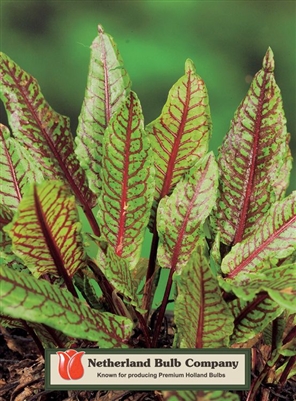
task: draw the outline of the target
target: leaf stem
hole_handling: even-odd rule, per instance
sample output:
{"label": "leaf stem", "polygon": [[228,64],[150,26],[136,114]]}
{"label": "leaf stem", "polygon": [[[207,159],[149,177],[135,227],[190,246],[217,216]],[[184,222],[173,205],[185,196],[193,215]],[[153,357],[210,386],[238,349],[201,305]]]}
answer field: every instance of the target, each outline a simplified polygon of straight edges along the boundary
{"label": "leaf stem", "polygon": [[45,351],[43,346],[42,343],[37,335],[33,329],[28,325],[26,321],[21,319],[21,321],[25,329],[28,333],[33,339],[39,351],[43,358],[45,358]]}
{"label": "leaf stem", "polygon": [[114,290],[114,288],[109,282],[102,271],[101,270],[94,261],[90,260],[86,263],[88,263],[88,265],[95,275],[97,279],[98,283],[107,302],[109,306],[110,310],[110,312],[116,314],[116,309],[112,298],[112,294]]}
{"label": "leaf stem", "polygon": [[83,209],[86,217],[89,222],[90,225],[95,236],[96,235],[98,237],[102,236],[101,235],[100,229],[97,221],[95,217],[91,208],[85,203],[83,206]]}
{"label": "leaf stem", "polygon": [[134,310],[137,318],[138,318],[141,329],[142,329],[145,340],[146,346],[147,348],[151,348],[152,346],[151,340],[150,337],[148,328],[145,320],[143,315],[140,313],[135,309]]}
{"label": "leaf stem", "polygon": [[143,297],[142,306],[143,309],[147,310],[147,315],[148,317],[150,311],[153,298],[152,290],[153,286],[153,282],[152,278],[155,271],[157,252],[159,239],[158,234],[156,230],[156,227],[154,227],[151,247],[148,267],[147,271],[145,284],[144,289],[144,293]]}
{"label": "leaf stem", "polygon": [[65,344],[61,341],[60,340],[55,329],[52,328],[45,324],[42,324],[42,325],[56,344],[58,348],[65,348]]}
{"label": "leaf stem", "polygon": [[[258,389],[262,382],[271,370],[275,367],[278,362],[280,358],[280,353],[274,361],[272,366],[268,366],[267,362],[264,368],[260,374],[254,381],[251,386],[251,388],[248,394],[246,401],[254,401]],[[294,366],[296,361],[296,356],[291,356],[279,380],[279,387],[282,388],[285,384],[287,380],[289,374],[291,370]],[[283,345],[284,345],[293,339],[295,335],[296,331],[296,326],[294,326],[283,340]]]}
{"label": "leaf stem", "polygon": [[283,340],[283,345],[284,345],[293,340],[296,336],[296,324],[289,332]]}
{"label": "leaf stem", "polygon": [[[279,387],[279,389],[282,389],[286,383],[287,380],[290,372],[292,370],[296,363],[296,355],[289,357],[289,359],[286,366],[283,371],[281,375],[278,383]],[[288,343],[294,339],[296,335],[296,326],[294,326],[289,332],[283,340],[283,345],[287,344]]]}
{"label": "leaf stem", "polygon": [[295,367],[296,361],[296,355],[289,357],[289,359],[286,366],[283,371],[279,380],[279,384],[280,390],[283,388],[287,381],[290,371]]}
{"label": "leaf stem", "polygon": [[267,364],[264,367],[264,368],[258,377],[253,381],[250,389],[247,396],[246,401],[255,401],[257,392],[262,382],[265,378],[267,375],[270,368]]}
{"label": "leaf stem", "polygon": [[175,271],[175,267],[171,267],[165,291],[163,298],[158,315],[156,320],[155,329],[152,342],[152,348],[156,348],[157,342],[161,327],[161,324],[163,320],[168,302],[169,300],[169,296],[171,291],[173,280],[173,275]]}
{"label": "leaf stem", "polygon": [[272,354],[272,352],[276,349],[277,345],[277,339],[279,328],[279,318],[276,318],[272,323],[272,338],[271,349],[270,353]]}

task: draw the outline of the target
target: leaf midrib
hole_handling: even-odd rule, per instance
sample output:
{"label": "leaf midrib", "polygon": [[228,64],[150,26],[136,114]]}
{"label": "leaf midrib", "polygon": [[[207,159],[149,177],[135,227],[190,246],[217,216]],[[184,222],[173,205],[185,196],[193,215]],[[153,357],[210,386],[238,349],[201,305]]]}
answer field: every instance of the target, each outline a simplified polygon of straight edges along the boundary
{"label": "leaf midrib", "polygon": [[251,165],[249,171],[243,204],[240,214],[239,221],[234,237],[233,244],[234,245],[242,241],[247,220],[248,215],[248,211],[250,204],[250,199],[253,191],[257,160],[258,156],[258,147],[260,135],[260,130],[262,122],[262,113],[264,101],[265,93],[265,85],[267,80],[267,76],[268,72],[264,70],[262,85],[259,98],[254,130],[252,151],[251,156]]}
{"label": "leaf midrib", "polygon": [[[55,145],[52,141],[46,130],[43,126],[41,121],[38,115],[35,111],[29,100],[26,95],[25,88],[24,86],[20,85],[14,74],[9,74],[12,78],[14,80],[15,84],[19,91],[22,95],[22,99],[24,100],[26,105],[37,124],[44,137],[49,148],[54,157],[54,159],[58,161],[59,166],[62,172],[69,183],[74,192],[81,204],[88,208],[90,207],[87,202],[82,193],[76,184],[72,176],[69,172],[66,164],[60,156],[60,155],[56,150]],[[38,85],[36,80],[29,75],[29,74],[25,72],[29,78],[26,87],[32,83],[32,82]],[[10,72],[9,66],[7,66],[8,71]],[[59,115],[59,119],[60,117],[64,118],[63,116]],[[48,168],[48,165],[43,167]],[[42,157],[40,161],[42,164]],[[71,132],[68,133],[72,136]],[[43,100],[47,103],[43,97]],[[56,112],[53,110],[54,114]]]}
{"label": "leaf midrib", "polygon": [[74,297],[78,297],[74,286],[69,276],[62,257],[61,251],[57,245],[52,235],[50,228],[47,223],[46,217],[44,214],[37,191],[36,185],[34,185],[34,194],[33,192],[34,200],[34,204],[36,212],[36,216],[38,220],[41,230],[49,252],[53,260],[58,272],[59,276],[63,278],[68,289]]}
{"label": "leaf midrib", "polygon": [[130,102],[128,110],[128,121],[126,130],[126,134],[124,154],[126,155],[124,163],[123,179],[122,188],[122,194],[120,202],[120,207],[119,226],[116,247],[116,254],[121,257],[123,250],[123,245],[125,230],[126,210],[128,206],[127,200],[128,182],[128,174],[130,161],[129,157],[131,140],[132,128],[133,113],[134,103],[134,97],[131,91],[130,98]]}
{"label": "leaf midrib", "polygon": [[2,130],[0,130],[0,134],[2,139],[2,141],[4,148],[5,153],[7,162],[8,162],[8,165],[12,178],[13,185],[15,189],[15,193],[17,197],[18,201],[18,203],[20,202],[22,198],[19,186],[17,183],[18,181],[16,176],[15,171],[11,157],[7,147],[6,143]]}
{"label": "leaf midrib", "polygon": [[[163,185],[160,196],[160,199],[167,195],[168,195],[171,185],[172,179],[174,172],[174,168],[176,161],[181,140],[185,125],[186,125],[189,109],[189,105],[191,93],[191,71],[189,68],[188,73],[187,86],[185,103],[183,107],[182,119],[181,120],[173,146],[171,154],[169,160],[165,176]],[[162,125],[162,118],[161,123]]]}
{"label": "leaf midrib", "polygon": [[[196,187],[195,186],[194,195],[191,200],[189,206],[187,210],[181,226],[179,230],[177,231],[179,232],[174,250],[172,257],[172,268],[175,270],[179,261],[180,252],[184,235],[185,230],[191,213],[197,198],[200,193],[200,190],[203,184],[208,172],[210,162],[210,158],[208,158],[208,159],[201,176]],[[201,222],[197,220],[198,224],[199,223]],[[188,185],[192,185],[189,182]]]}
{"label": "leaf midrib", "polygon": [[265,248],[272,242],[278,238],[282,232],[289,228],[289,225],[294,223],[295,220],[296,222],[296,214],[286,222],[277,230],[264,241],[264,242],[254,249],[254,251],[245,259],[231,272],[226,275],[226,278],[230,278],[232,279],[236,276],[254,259],[262,252],[264,252]]}

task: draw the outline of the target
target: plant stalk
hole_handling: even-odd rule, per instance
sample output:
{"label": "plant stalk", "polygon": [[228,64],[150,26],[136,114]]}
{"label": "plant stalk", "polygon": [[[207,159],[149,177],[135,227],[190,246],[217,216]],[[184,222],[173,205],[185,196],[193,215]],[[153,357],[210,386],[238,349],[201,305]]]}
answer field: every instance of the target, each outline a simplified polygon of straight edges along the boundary
{"label": "plant stalk", "polygon": [[284,345],[293,340],[296,336],[296,324],[289,332],[286,336],[283,341],[283,345]]}
{"label": "plant stalk", "polygon": [[55,329],[52,328],[45,324],[42,324],[42,325],[44,328],[49,334],[53,340],[56,344],[58,348],[65,348],[65,344],[59,340],[58,335],[57,337]]}
{"label": "plant stalk", "polygon": [[91,208],[86,204],[83,205],[83,210],[88,221],[95,236],[96,235],[98,237],[102,236],[101,235],[100,229],[96,219]]}
{"label": "plant stalk", "polygon": [[246,401],[255,401],[256,399],[257,392],[262,382],[265,378],[267,375],[270,368],[267,364],[266,364],[264,368],[258,377],[252,382],[251,387],[249,391],[247,396]]}
{"label": "plant stalk", "polygon": [[90,260],[89,259],[88,264],[88,265],[95,275],[97,279],[97,281],[108,304],[110,309],[110,312],[116,314],[116,309],[112,298],[112,294],[114,290],[114,288],[109,282],[101,270],[94,261]]}
{"label": "plant stalk", "polygon": [[155,271],[157,252],[159,239],[158,234],[156,230],[156,227],[154,226],[152,242],[151,247],[148,267],[147,271],[145,284],[144,288],[144,292],[142,304],[142,308],[146,310],[147,310],[147,316],[148,318],[149,314],[151,308],[153,297],[152,290],[153,286],[153,282],[152,278]]}
{"label": "plant stalk", "polygon": [[42,343],[37,335],[33,329],[29,326],[25,320],[21,320],[22,323],[25,329],[28,333],[33,339],[42,357],[45,358],[45,351],[43,346]]}
{"label": "plant stalk", "polygon": [[135,313],[139,321],[140,327],[142,329],[145,340],[145,343],[147,348],[151,348],[152,347],[151,338],[150,340],[149,330],[147,326],[146,322],[142,314],[135,310]]}
{"label": "plant stalk", "polygon": [[173,279],[173,275],[175,271],[175,267],[171,267],[165,291],[163,298],[158,315],[156,320],[155,329],[152,342],[152,348],[155,348],[157,344],[158,337],[161,329],[161,326],[165,313],[169,298],[170,292],[172,287]]}
{"label": "plant stalk", "polygon": [[288,377],[291,371],[295,366],[296,362],[296,355],[289,357],[287,364],[282,373],[279,380],[279,385],[280,389],[282,389],[286,383],[288,379]]}

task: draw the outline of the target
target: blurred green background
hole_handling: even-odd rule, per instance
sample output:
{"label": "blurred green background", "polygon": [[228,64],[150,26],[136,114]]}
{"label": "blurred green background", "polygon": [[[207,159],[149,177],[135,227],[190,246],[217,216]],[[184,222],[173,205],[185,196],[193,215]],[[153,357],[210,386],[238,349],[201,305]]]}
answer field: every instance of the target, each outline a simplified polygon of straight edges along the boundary
{"label": "blurred green background", "polygon": [[[141,101],[146,124],[158,117],[165,102],[169,89],[184,72],[185,59],[192,58],[198,73],[205,80],[209,93],[213,124],[212,149],[216,151],[228,129],[235,110],[247,92],[252,77],[261,67],[263,57],[269,45],[273,50],[276,63],[275,78],[281,88],[291,141],[292,154],[296,160],[296,1],[166,1],[1,1],[1,49],[25,70],[36,77],[46,98],[55,110],[70,117],[74,134],[86,84],[90,52],[89,47],[97,34],[97,25],[101,24],[107,33],[111,34],[118,46],[133,83],[133,89],[138,95]],[[289,192],[296,189],[296,163],[294,163]],[[1,121],[5,123],[5,113],[1,108]]]}

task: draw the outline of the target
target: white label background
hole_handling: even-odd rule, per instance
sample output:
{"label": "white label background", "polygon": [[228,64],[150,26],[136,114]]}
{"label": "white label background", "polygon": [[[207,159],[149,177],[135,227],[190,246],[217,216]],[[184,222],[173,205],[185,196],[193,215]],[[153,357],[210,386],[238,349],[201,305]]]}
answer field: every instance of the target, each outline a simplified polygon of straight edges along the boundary
{"label": "white label background", "polygon": [[[59,357],[55,354],[50,354],[50,385],[112,385],[116,386],[121,385],[153,385],[156,389],[158,385],[165,386],[180,385],[245,385],[245,354],[239,354],[171,354],[169,353],[162,354],[84,354],[81,359],[84,369],[84,375],[81,379],[75,380],[66,380],[60,377],[58,370]],[[145,361],[149,358],[151,367],[89,367],[88,359],[94,359],[97,361],[101,361],[109,359],[114,362],[130,360],[131,361]],[[239,363],[235,370],[233,367],[216,367],[214,370],[209,367],[187,367],[184,362],[189,359],[196,361],[223,362],[234,361]],[[154,367],[155,359],[161,359],[164,361],[177,360],[181,362],[181,367]],[[158,373],[169,374],[184,374],[184,377],[160,377]],[[207,377],[186,377],[186,373],[195,374],[202,374],[207,373]],[[152,377],[128,377],[129,374],[150,374]],[[117,374],[117,377],[98,377],[97,373],[108,374]],[[210,373],[215,374],[219,373],[226,377],[210,377]],[[127,376],[120,377],[119,373]],[[153,376],[157,375],[156,380]]]}

